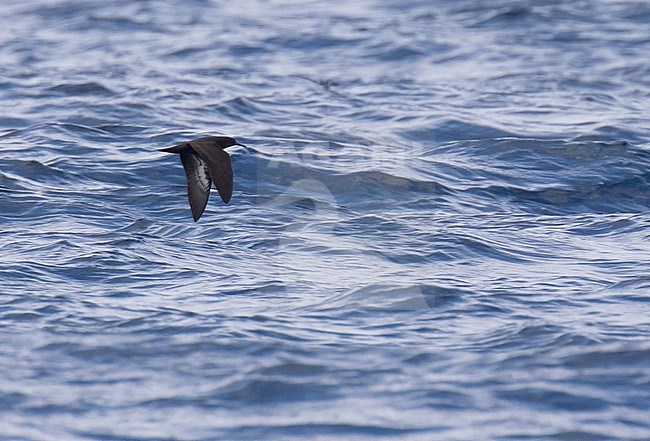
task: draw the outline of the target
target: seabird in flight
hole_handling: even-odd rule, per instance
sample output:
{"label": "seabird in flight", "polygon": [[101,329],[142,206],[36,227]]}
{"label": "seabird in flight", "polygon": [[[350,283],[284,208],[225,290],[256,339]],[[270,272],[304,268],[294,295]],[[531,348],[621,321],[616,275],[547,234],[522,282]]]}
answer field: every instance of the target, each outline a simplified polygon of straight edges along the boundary
{"label": "seabird in flight", "polygon": [[160,149],[160,151],[179,154],[187,177],[188,198],[194,221],[198,221],[205,209],[209,196],[212,181],[225,204],[231,200],[233,185],[233,174],[230,156],[224,149],[236,145],[244,146],[231,137],[221,136],[209,136],[186,142],[169,148]]}

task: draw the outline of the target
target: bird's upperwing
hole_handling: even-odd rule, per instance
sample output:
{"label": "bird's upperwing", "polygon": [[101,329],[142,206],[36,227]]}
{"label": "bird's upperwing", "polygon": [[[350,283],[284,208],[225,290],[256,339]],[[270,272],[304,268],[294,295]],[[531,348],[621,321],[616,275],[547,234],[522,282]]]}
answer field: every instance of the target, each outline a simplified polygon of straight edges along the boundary
{"label": "bird's upperwing", "polygon": [[233,173],[230,156],[227,152],[207,141],[197,140],[190,143],[191,147],[197,152],[207,165],[211,178],[215,185],[224,203],[228,203],[231,199],[233,188]]}
{"label": "bird's upperwing", "polygon": [[193,217],[195,222],[200,218],[204,211],[208,201],[211,183],[211,177],[208,166],[196,152],[191,149],[188,149],[180,153],[181,160],[187,177],[187,183],[188,197]]}

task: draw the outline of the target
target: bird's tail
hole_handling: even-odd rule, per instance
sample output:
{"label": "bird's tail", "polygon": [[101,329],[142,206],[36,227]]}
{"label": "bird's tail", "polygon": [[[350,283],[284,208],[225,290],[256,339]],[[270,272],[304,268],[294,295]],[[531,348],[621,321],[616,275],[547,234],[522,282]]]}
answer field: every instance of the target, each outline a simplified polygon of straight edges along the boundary
{"label": "bird's tail", "polygon": [[169,147],[168,148],[158,149],[159,151],[173,153],[179,153],[179,154],[191,147],[190,146],[189,143],[184,143],[175,146]]}

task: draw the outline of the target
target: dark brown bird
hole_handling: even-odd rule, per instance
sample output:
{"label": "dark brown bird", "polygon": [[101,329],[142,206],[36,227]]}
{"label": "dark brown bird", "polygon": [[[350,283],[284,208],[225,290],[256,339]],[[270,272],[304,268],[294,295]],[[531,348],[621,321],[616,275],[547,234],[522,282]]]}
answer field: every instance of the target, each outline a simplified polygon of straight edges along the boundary
{"label": "dark brown bird", "polygon": [[194,221],[198,221],[205,209],[209,196],[212,181],[225,204],[231,200],[233,185],[233,174],[230,156],[224,149],[235,145],[244,146],[231,137],[221,136],[209,136],[187,142],[168,148],[160,149],[160,151],[179,154],[187,177],[188,198]]}

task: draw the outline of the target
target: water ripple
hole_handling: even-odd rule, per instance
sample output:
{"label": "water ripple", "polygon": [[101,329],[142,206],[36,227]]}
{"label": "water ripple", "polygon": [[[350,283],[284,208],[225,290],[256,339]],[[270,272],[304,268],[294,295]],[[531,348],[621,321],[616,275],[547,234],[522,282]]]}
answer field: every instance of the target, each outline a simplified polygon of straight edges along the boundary
{"label": "water ripple", "polygon": [[[91,4],[76,0],[33,0],[0,6],[0,73],[0,333],[0,406],[4,439],[169,439],[548,439],[648,440],[648,289],[650,168],[647,4],[639,1],[551,2],[417,1],[308,2],[251,1],[244,4],[198,0]],[[207,134],[231,134],[247,146],[230,149],[235,177],[233,201],[223,205],[214,191],[201,222],[192,222],[187,202],[185,176],[179,158],[156,150]]]}

